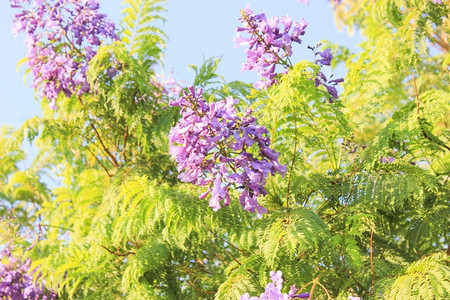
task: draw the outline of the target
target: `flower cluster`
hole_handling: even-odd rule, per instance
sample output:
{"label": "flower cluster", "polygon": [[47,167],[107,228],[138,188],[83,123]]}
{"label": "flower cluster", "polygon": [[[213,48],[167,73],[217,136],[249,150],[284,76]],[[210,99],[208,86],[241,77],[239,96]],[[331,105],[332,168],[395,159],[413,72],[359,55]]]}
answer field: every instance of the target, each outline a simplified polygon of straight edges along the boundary
{"label": "flower cluster", "polygon": [[[115,32],[115,24],[105,19],[107,15],[99,13],[99,5],[97,0],[86,0],[82,1],[70,0],[45,0],[35,1],[31,6],[31,0],[10,0],[13,8],[22,9],[21,13],[16,14],[13,22],[12,33],[16,35],[24,30],[27,35],[24,43],[28,46],[27,63],[33,76],[32,87],[40,89],[39,98],[45,98],[51,102],[50,107],[56,110],[56,99],[59,93],[63,92],[68,97],[75,93],[79,95],[89,91],[89,86],[86,80],[86,74],[88,63],[96,53],[98,47],[101,43],[101,38],[117,39]],[[31,8],[25,9],[24,4],[28,4]]]}
{"label": "flower cluster", "polygon": [[[244,26],[237,28],[238,33],[234,40],[237,46],[249,45],[246,51],[247,60],[242,67],[242,71],[247,70],[256,70],[260,76],[267,79],[256,82],[254,86],[258,88],[268,87],[275,83],[277,74],[275,69],[277,65],[283,66],[285,73],[290,66],[289,58],[292,54],[292,42],[301,43],[299,36],[304,35],[308,23],[302,19],[298,22],[293,22],[289,15],[285,17],[273,17],[268,20],[264,13],[255,15],[248,5],[244,10],[241,11],[242,15],[240,19]],[[245,32],[249,34],[250,38],[241,37],[240,32]]]}
{"label": "flower cluster", "polygon": [[170,144],[169,152],[178,164],[179,178],[185,182],[191,182],[200,186],[208,186],[208,190],[200,196],[201,200],[211,194],[209,205],[216,212],[222,205],[228,206],[230,201],[229,188],[233,185],[242,191],[239,200],[243,208],[252,213],[256,211],[259,217],[268,211],[258,204],[257,197],[268,194],[264,187],[269,172],[273,175],[278,172],[284,176],[287,168],[278,162],[279,153],[270,148],[270,142],[267,129],[262,126],[258,126],[250,108],[247,108],[242,118],[237,116],[234,106],[237,100],[230,97],[217,102],[207,103],[203,98],[201,88],[196,91],[190,86],[189,93],[185,92],[178,100],[168,102],[172,106],[181,107],[181,118],[169,134]]}
{"label": "flower cluster", "polygon": [[151,83],[161,89],[162,93],[170,98],[178,98],[180,95],[183,89],[179,82],[175,79],[175,77],[173,73],[172,73],[167,76],[164,76],[164,74],[157,74],[156,78]]}
{"label": "flower cluster", "polygon": [[265,292],[260,295],[260,297],[252,297],[247,293],[241,296],[240,300],[277,300],[300,299],[308,299],[311,295],[308,293],[295,294],[297,290],[296,285],[291,286],[290,290],[288,294],[282,294],[281,290],[283,286],[282,272],[280,271],[275,272],[271,270],[270,274],[272,282],[269,282],[265,288]]}
{"label": "flower cluster", "polygon": [[43,284],[40,286],[34,282],[32,274],[29,273],[29,269],[31,262],[29,258],[23,262],[15,258],[11,253],[9,249],[4,249],[0,254],[0,299],[15,299],[19,300],[24,299],[56,299],[56,294],[53,292],[49,292],[45,290],[45,285]]}
{"label": "flower cluster", "polygon": [[395,162],[395,158],[390,156],[380,156],[380,163],[386,164],[387,163],[393,163]]}
{"label": "flower cluster", "polygon": [[[338,99],[338,92],[336,86],[345,80],[341,78],[330,80],[329,81],[323,72],[319,71],[314,81],[316,87],[323,85],[327,90],[330,95],[329,100],[331,104],[334,99]],[[314,63],[321,67],[326,66],[330,66],[333,56],[330,49],[327,48],[323,51],[318,51],[318,49],[321,45],[320,43],[314,47],[307,46],[313,51],[316,58]]]}

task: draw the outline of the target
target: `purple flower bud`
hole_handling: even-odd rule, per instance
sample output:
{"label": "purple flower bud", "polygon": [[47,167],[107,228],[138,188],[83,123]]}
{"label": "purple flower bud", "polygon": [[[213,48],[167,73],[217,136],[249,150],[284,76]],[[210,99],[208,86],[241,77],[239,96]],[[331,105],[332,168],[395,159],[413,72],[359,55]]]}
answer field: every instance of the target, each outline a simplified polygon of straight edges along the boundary
{"label": "purple flower bud", "polygon": [[331,63],[331,59],[332,61],[333,56],[330,49],[328,48],[321,52],[318,52],[316,53],[322,57],[322,59],[316,60],[316,63],[320,63],[320,64],[329,66]]}
{"label": "purple flower bud", "polygon": [[306,292],[307,293],[303,293],[296,295],[290,296],[293,298],[307,299],[310,298],[310,294]]}

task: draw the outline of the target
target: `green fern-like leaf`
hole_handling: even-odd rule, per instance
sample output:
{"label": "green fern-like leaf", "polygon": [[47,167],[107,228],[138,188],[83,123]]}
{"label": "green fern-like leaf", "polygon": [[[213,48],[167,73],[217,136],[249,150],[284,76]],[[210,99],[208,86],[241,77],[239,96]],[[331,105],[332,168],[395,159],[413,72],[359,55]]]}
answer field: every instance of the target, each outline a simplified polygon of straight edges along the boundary
{"label": "green fern-like leaf", "polygon": [[450,269],[448,266],[448,256],[444,253],[437,253],[413,263],[402,272],[393,278],[383,281],[380,285],[379,290],[383,299],[448,299],[450,288]]}
{"label": "green fern-like leaf", "polygon": [[161,57],[161,52],[165,45],[166,36],[162,30],[157,26],[157,22],[163,22],[166,20],[160,15],[166,10],[162,5],[166,2],[163,0],[125,0],[122,4],[126,6],[123,12],[125,15],[123,19],[123,36],[122,41],[127,45],[130,55],[135,56],[145,63],[149,60],[159,60]]}
{"label": "green fern-like leaf", "polygon": [[267,221],[267,226],[262,232],[260,247],[261,252],[263,253],[270,267],[274,267],[275,263],[284,255],[293,256],[309,249],[316,248],[323,242],[327,234],[327,226],[318,215],[307,209],[300,207],[286,213],[273,213]]}

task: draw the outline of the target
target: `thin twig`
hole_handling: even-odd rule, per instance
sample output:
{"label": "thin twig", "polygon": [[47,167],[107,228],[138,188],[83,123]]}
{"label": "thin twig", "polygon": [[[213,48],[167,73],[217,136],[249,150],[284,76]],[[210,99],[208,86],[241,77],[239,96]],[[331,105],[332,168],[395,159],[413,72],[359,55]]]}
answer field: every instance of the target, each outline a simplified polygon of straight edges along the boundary
{"label": "thin twig", "polygon": [[166,177],[169,173],[172,168],[175,164],[175,160],[173,160],[170,166],[167,168],[166,169],[159,180],[158,183],[160,185],[162,184]]}
{"label": "thin twig", "polygon": [[138,249],[142,247],[139,243],[131,240],[128,240],[126,241],[132,244]]}
{"label": "thin twig", "polygon": [[314,281],[315,280],[311,281],[302,286],[297,292],[298,293],[299,293],[308,286],[314,282]]}
{"label": "thin twig", "polygon": [[[98,139],[103,149],[106,153],[111,159],[112,160],[111,163],[112,163],[114,167],[118,168],[119,166],[119,165],[116,159],[111,153],[105,145],[100,135],[92,122],[92,121],[88,115],[88,117],[89,125],[93,128],[94,132]],[[84,106],[84,104],[81,98],[81,96],[78,96],[78,99],[81,105]]]}
{"label": "thin twig", "polygon": [[[330,198],[334,193],[336,186],[337,183],[342,182],[346,180],[358,172],[359,170],[362,166],[368,156],[369,152],[369,150],[359,165],[355,164],[353,172],[347,176],[333,182],[334,183],[333,188],[332,195],[331,193]],[[344,205],[340,210],[336,211],[336,213],[323,216],[320,218],[327,218],[331,216],[335,215],[341,212],[347,205],[354,190],[354,185],[355,181],[353,181],[352,188],[349,194],[349,195],[344,203]],[[327,202],[326,200],[316,211],[317,214]]]}
{"label": "thin twig", "polygon": [[294,123],[295,131],[294,150],[293,157],[291,165],[291,171],[289,177],[287,190],[286,203],[286,207],[288,208],[290,188],[294,165],[296,157],[297,147],[297,116],[294,112]]}
{"label": "thin twig", "polygon": [[327,289],[318,281],[317,280],[317,284],[321,286],[322,288],[326,293],[329,299],[333,299],[332,298],[329,293]]}
{"label": "thin twig", "polygon": [[59,226],[48,225],[44,225],[40,224],[40,227],[55,228],[69,231],[74,232],[74,230],[72,229],[67,228]]}
{"label": "thin twig", "polygon": [[202,293],[211,294],[216,294],[216,292],[206,291],[201,289],[197,287],[192,283],[188,280],[187,279],[187,283],[196,290]]}
{"label": "thin twig", "polygon": [[320,275],[318,276],[314,279],[312,287],[309,294],[310,294],[309,296],[309,300],[311,300],[316,286]]}
{"label": "thin twig", "polygon": [[98,139],[107,155],[110,157],[114,166],[114,167],[118,168],[119,166],[119,165],[116,159],[108,149],[105,145],[100,135],[92,122],[92,121],[89,117],[90,125],[93,129]]}
{"label": "thin twig", "polygon": [[278,119],[274,118],[271,132],[271,140],[270,142],[273,147],[275,135],[276,129],[277,120]]}
{"label": "thin twig", "polygon": [[136,253],[132,251],[128,251],[124,253],[116,252],[113,251],[109,249],[103,245],[101,245],[101,247],[108,251],[110,253],[116,256],[121,257],[127,256],[131,254],[135,254]]}
{"label": "thin twig", "polygon": [[446,42],[446,36],[445,38],[446,33],[443,31],[442,36],[438,35],[440,34],[434,33],[434,36],[429,36],[430,41],[435,43],[432,44],[432,47],[433,46],[445,53],[450,51],[450,46],[448,42]]}
{"label": "thin twig", "polygon": [[374,265],[373,262],[373,236],[375,225],[373,222],[372,227],[370,239],[370,256],[371,264],[372,278],[372,282],[371,289],[369,294],[372,294],[373,292],[375,281]]}
{"label": "thin twig", "polygon": [[81,105],[84,106],[84,104],[81,98],[81,96],[78,96],[78,99]]}
{"label": "thin twig", "polygon": [[343,265],[349,276],[349,277],[353,279],[353,280],[361,289],[366,290],[356,279],[349,270],[346,265],[345,259],[342,252],[341,248],[339,246],[337,247],[340,253],[340,257],[341,255]]}
{"label": "thin twig", "polygon": [[225,253],[227,253],[231,256],[233,260],[241,266],[242,264],[234,257],[229,249],[227,249]]}
{"label": "thin twig", "polygon": [[97,157],[90,149],[88,146],[84,146],[91,154],[96,160],[99,164],[106,172],[109,177],[113,177],[112,176],[109,172],[108,170]]}
{"label": "thin twig", "polygon": [[[322,216],[322,218],[326,218],[337,214],[341,212],[348,204],[349,200],[350,202],[350,197],[351,197],[355,188],[355,186],[356,178],[352,183],[352,187],[348,196],[344,203],[344,205],[337,211],[333,214],[330,214]],[[319,210],[323,205],[316,211],[317,214]]]}
{"label": "thin twig", "polygon": [[311,196],[315,191],[314,188],[306,197],[303,203],[303,206],[307,205]]}
{"label": "thin twig", "polygon": [[247,256],[250,256],[250,254],[239,248],[228,241],[219,236],[206,225],[206,223],[203,223],[207,230],[213,234],[213,235],[221,240],[226,243],[233,247],[235,249],[239,251]]}
{"label": "thin twig", "polygon": [[126,145],[129,133],[128,132],[128,127],[127,125],[125,130],[124,137],[124,142],[122,151],[122,155],[125,162],[127,161],[126,152]]}
{"label": "thin twig", "polygon": [[[102,154],[102,155],[106,155],[104,153],[104,151],[100,146],[93,142],[91,138],[89,138],[80,132],[76,130],[73,128],[71,128],[71,131],[83,138],[98,149]],[[107,162],[111,163],[113,166],[113,163],[111,161],[107,159]],[[70,127],[70,124],[67,122],[66,121],[68,127]],[[73,134],[70,135],[73,136]],[[85,146],[84,146],[82,147],[87,147]]]}

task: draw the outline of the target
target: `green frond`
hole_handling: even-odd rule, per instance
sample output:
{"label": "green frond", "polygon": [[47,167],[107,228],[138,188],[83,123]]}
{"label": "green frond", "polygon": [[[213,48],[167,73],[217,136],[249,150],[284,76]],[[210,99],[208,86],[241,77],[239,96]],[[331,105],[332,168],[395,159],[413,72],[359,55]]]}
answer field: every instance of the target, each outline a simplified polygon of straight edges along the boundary
{"label": "green frond", "polygon": [[261,233],[260,249],[264,256],[269,266],[272,268],[281,260],[283,256],[288,256],[291,258],[304,252],[319,247],[326,240],[327,234],[327,226],[318,215],[307,209],[300,207],[286,212],[272,213],[266,221],[265,228]]}
{"label": "green frond", "polygon": [[436,253],[413,263],[403,271],[393,278],[383,281],[378,288],[379,295],[384,299],[445,299],[449,297],[450,285],[450,269],[447,265],[448,261],[448,256],[444,253]]}
{"label": "green frond", "polygon": [[125,6],[124,10],[122,11],[125,15],[122,22],[123,30],[122,29],[123,36],[122,40],[127,46],[129,54],[136,57],[141,61],[154,60],[159,62],[162,57],[162,50],[164,49],[166,41],[166,37],[163,31],[160,27],[165,21],[161,14],[165,12],[164,6],[165,2],[164,0],[126,0],[121,4]]}
{"label": "green frond", "polygon": [[200,67],[193,65],[188,65],[195,73],[195,77],[193,86],[198,87],[205,88],[206,86],[220,83],[224,81],[224,78],[216,73],[219,64],[222,58],[212,57],[211,58],[205,59]]}

